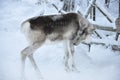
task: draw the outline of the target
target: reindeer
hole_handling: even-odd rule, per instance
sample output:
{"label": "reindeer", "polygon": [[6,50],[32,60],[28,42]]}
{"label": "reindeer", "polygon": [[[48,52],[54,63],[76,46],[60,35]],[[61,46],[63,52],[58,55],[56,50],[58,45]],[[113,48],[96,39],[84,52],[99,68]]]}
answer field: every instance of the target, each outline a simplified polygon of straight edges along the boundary
{"label": "reindeer", "polygon": [[76,70],[76,68],[74,58],[74,46],[76,46],[81,42],[85,40],[92,34],[95,29],[93,25],[87,20],[84,18],[83,18],[81,14],[73,13],[66,13],[68,14],[52,15],[40,16],[32,18],[31,18],[27,20],[22,23],[21,28],[22,32],[24,33],[27,38],[29,42],[29,46],[24,49],[21,53],[22,67],[23,68],[22,71],[23,73],[21,74],[24,74],[24,70],[26,57],[28,57],[30,60],[36,71],[40,72],[37,66],[33,57],[33,53],[40,47],[48,40],[50,40],[52,42],[62,42],[64,43],[65,55],[65,69],[66,71],[70,70],[70,66],[68,65],[68,61],[71,53],[72,61],[71,70]]}

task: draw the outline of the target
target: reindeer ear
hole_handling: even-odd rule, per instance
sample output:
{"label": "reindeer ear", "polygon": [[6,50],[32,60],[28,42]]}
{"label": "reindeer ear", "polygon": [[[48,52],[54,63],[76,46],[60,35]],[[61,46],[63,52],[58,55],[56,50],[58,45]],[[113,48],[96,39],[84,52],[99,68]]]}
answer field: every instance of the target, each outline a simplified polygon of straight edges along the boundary
{"label": "reindeer ear", "polygon": [[96,29],[91,23],[91,30],[92,32],[96,30]]}
{"label": "reindeer ear", "polygon": [[93,27],[93,31],[97,30],[96,29],[96,27],[92,24],[91,24]]}
{"label": "reindeer ear", "polygon": [[89,24],[88,29],[88,31],[87,29],[88,33],[93,33],[94,32],[96,28],[91,24]]}

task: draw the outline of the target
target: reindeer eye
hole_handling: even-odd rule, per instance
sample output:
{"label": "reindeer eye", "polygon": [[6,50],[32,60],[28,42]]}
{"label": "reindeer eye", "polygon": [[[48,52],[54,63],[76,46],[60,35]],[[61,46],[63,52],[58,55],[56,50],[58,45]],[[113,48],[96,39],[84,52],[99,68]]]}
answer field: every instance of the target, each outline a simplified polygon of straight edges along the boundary
{"label": "reindeer eye", "polygon": [[79,31],[79,35],[81,35],[83,32],[84,31]]}
{"label": "reindeer eye", "polygon": [[85,26],[85,24],[82,25]]}

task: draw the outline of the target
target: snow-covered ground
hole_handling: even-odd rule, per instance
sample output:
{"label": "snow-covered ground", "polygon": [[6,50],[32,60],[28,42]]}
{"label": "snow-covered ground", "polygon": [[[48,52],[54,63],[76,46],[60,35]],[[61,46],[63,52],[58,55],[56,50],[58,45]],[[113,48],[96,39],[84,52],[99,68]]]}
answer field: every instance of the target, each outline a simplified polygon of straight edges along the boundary
{"label": "snow-covered ground", "polygon": [[[108,45],[111,44],[120,44],[120,38],[118,42],[114,41],[115,33],[106,32],[100,31],[98,31],[99,33],[103,38],[103,39],[96,38],[96,36],[93,36],[93,41],[105,42],[108,46],[94,45],[92,45],[91,50],[92,51],[88,52],[88,46],[81,44],[80,45],[75,47],[76,50],[75,55],[75,59],[76,65],[78,69],[81,72],[66,72],[64,69],[64,58],[63,60],[64,54],[63,47],[61,43],[53,45],[45,45],[40,48],[35,52],[34,57],[44,78],[44,80],[120,80],[120,52],[116,52],[112,51],[110,46]],[[26,19],[33,16],[38,15],[45,10],[45,14],[53,14],[58,12],[50,5],[50,4],[46,6],[46,5],[39,6],[33,4],[36,3],[36,0],[24,0],[26,1],[9,0],[3,1],[5,0],[1,0],[0,5],[0,10],[1,8],[0,15],[0,20],[1,18],[0,25],[0,80],[20,80],[21,63],[20,62],[20,54],[21,50],[25,48],[28,44],[24,36],[20,31],[20,23]],[[26,65],[26,71],[25,69],[26,80],[38,80],[35,72],[31,64],[27,58]],[[59,6],[58,1],[54,2]],[[102,22],[101,20],[101,25],[105,20],[104,18]],[[110,35],[108,37],[104,36],[106,35]]]}

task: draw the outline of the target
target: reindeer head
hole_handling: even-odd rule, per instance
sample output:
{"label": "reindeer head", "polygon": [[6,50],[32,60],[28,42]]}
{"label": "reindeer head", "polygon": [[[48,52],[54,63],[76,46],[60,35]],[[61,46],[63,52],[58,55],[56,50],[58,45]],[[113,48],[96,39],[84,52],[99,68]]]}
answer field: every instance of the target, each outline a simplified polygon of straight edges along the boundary
{"label": "reindeer head", "polygon": [[92,24],[85,20],[85,22],[83,22],[80,24],[80,28],[77,34],[77,36],[75,40],[74,41],[74,45],[78,45],[80,42],[84,42],[89,43],[90,41],[90,37],[95,30],[95,28]]}

